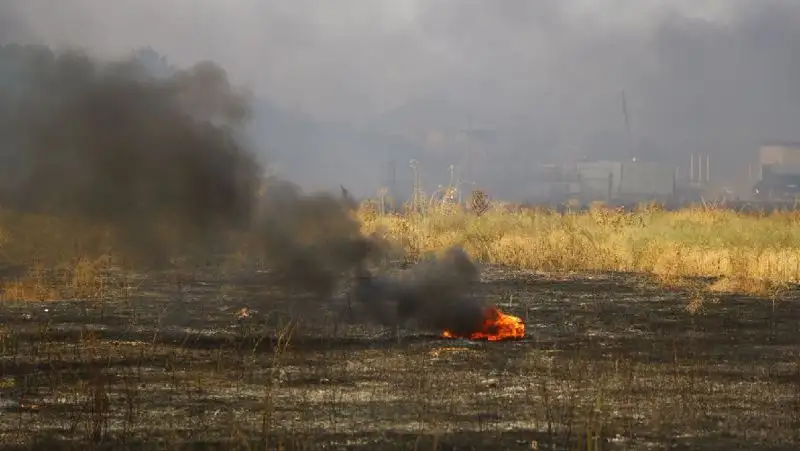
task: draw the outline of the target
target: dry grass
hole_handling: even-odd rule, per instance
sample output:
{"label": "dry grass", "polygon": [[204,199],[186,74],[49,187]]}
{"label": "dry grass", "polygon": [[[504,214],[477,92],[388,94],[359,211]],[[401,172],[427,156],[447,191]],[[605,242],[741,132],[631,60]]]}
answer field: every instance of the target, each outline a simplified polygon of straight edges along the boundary
{"label": "dry grass", "polygon": [[[208,254],[197,254],[179,230],[167,223],[154,227],[156,237],[131,237],[102,224],[91,223],[84,219],[17,213],[0,209],[0,300],[52,300],[75,299],[98,300],[111,299],[121,296],[120,292],[131,288],[131,278],[137,272],[148,272],[153,262],[150,258],[170,258],[167,262],[159,262],[160,266],[180,270],[195,268],[212,260]],[[248,263],[249,254],[232,250],[223,259],[224,269],[239,268]],[[236,248],[247,249],[247,241],[240,237],[230,237],[237,240]]]}
{"label": "dry grass", "polygon": [[[703,291],[714,293],[743,293],[775,296],[800,279],[800,214],[789,212],[758,216],[719,209],[693,208],[668,212],[647,206],[630,213],[597,206],[589,211],[562,214],[550,211],[502,208],[496,205],[479,215],[452,205],[430,205],[423,213],[384,214],[368,201],[358,213],[365,232],[381,234],[395,243],[412,259],[428,253],[433,253],[459,243],[478,261],[551,273],[595,272],[631,272],[651,275],[664,286],[691,287],[695,278],[710,278],[712,282],[703,284]],[[121,267],[134,267],[134,262],[124,262],[111,250],[116,248],[114,237],[106,228],[77,219],[16,214],[0,210],[0,298],[41,300],[96,297],[98,292],[123,285]],[[230,267],[240,267],[253,261],[243,238],[243,251],[231,253],[225,262]],[[175,266],[184,266],[188,261],[175,259]]]}
{"label": "dry grass", "polygon": [[495,208],[479,216],[448,207],[432,209],[425,214],[386,215],[361,215],[366,232],[380,232],[403,247],[408,253],[418,255],[436,251],[455,244],[462,244],[472,256],[482,262],[556,273],[594,271],[633,272],[653,275],[666,282],[685,281],[691,278],[720,278],[711,288],[715,291],[765,292],[800,281],[800,213],[785,213],[757,216],[718,209],[690,208],[679,211],[662,211],[656,208],[642,208],[632,213],[596,207],[588,211],[563,214],[540,210]]}

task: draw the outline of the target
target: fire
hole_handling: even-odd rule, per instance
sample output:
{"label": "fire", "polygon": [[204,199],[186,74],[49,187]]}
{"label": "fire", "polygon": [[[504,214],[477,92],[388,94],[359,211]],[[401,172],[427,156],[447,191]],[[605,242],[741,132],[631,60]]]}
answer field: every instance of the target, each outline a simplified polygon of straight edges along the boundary
{"label": "fire", "polygon": [[481,330],[470,333],[472,334],[459,336],[446,329],[442,335],[445,338],[468,338],[472,340],[482,340],[495,341],[518,338],[524,338],[525,334],[525,325],[521,318],[511,315],[505,314],[492,305],[491,307],[487,308],[484,314],[484,321]]}

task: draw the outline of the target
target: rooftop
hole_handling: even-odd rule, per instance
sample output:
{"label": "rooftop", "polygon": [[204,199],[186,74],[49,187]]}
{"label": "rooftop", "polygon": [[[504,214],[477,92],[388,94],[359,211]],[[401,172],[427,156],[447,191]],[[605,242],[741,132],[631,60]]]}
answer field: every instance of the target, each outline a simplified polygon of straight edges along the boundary
{"label": "rooftop", "polygon": [[766,141],[761,141],[760,146],[775,146],[792,147],[796,147],[800,148],[800,141],[790,141],[770,140],[764,140]]}

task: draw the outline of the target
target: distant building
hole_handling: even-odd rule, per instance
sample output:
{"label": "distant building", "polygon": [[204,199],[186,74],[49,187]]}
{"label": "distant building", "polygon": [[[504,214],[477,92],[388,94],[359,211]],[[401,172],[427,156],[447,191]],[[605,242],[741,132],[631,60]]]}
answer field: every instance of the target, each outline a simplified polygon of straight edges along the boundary
{"label": "distant building", "polygon": [[760,160],[760,166],[771,165],[794,166],[800,167],[800,142],[776,141],[763,141],[760,146],[759,152]]}

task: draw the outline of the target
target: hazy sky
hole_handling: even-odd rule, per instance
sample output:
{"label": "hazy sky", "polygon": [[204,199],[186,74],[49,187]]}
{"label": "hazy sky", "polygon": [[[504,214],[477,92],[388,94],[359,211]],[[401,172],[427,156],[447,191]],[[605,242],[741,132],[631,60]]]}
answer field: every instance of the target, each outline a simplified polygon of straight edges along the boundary
{"label": "hazy sky", "polygon": [[0,26],[12,15],[14,26],[0,33],[0,39],[23,38],[57,46],[78,45],[101,54],[116,55],[148,44],[182,66],[204,59],[214,59],[229,71],[232,79],[283,105],[322,117],[345,120],[363,120],[410,101],[434,97],[453,99],[482,121],[520,125],[558,135],[562,145],[591,146],[605,135],[623,132],[619,94],[625,88],[635,137],[659,149],[683,155],[693,151],[727,152],[743,161],[755,152],[754,143],[763,139],[800,140],[800,2],[793,0],[347,0],[113,0],[0,0]]}
{"label": "hazy sky", "polygon": [[[657,58],[661,45],[691,45],[694,53],[728,27],[743,27],[742,33],[754,32],[739,22],[769,10],[798,9],[797,2],[722,0],[557,0],[480,0],[284,0],[71,0],[63,3],[46,0],[0,0],[13,6],[29,37],[57,46],[78,45],[102,54],[116,54],[148,44],[178,63],[189,64],[201,59],[213,59],[227,68],[235,80],[247,84],[282,103],[328,116],[355,117],[389,108],[413,97],[445,88],[503,109],[532,108],[537,95],[559,93],[548,100],[561,102],[566,91],[613,97],[623,83],[623,72],[631,72],[629,84],[645,75]],[[742,5],[763,4],[745,13]],[[623,71],[619,64],[639,65]],[[683,37],[669,35],[681,31],[690,33]]]}

